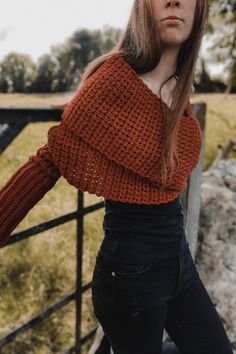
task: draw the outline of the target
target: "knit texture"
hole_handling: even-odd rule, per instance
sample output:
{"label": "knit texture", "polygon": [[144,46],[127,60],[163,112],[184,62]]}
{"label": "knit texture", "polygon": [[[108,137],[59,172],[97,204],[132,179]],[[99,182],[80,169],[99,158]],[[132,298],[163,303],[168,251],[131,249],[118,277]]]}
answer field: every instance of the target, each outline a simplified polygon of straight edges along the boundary
{"label": "knit texture", "polygon": [[156,95],[152,92],[120,54],[113,54],[88,78],[84,82],[64,110],[60,124],[52,127],[48,131],[48,143],[37,151],[36,155],[30,156],[28,161],[16,171],[0,191],[0,247],[6,240],[12,231],[27,213],[48,190],[52,188],[60,176],[64,177],[69,183],[79,189],[108,199],[139,204],[153,204],[166,203],[176,198],[186,186],[188,176],[195,167],[199,159],[202,138],[199,122],[194,116],[189,100],[186,108],[187,116],[183,115],[178,126],[177,147],[180,163],[167,187],[163,188],[160,178],[159,158],[163,147],[165,119],[169,107]]}

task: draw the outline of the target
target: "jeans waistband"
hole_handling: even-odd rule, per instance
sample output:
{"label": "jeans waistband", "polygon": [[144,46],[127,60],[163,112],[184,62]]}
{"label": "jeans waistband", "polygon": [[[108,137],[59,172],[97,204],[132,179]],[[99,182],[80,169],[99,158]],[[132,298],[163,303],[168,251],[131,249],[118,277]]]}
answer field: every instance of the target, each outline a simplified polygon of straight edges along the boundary
{"label": "jeans waistband", "polygon": [[182,204],[180,201],[179,197],[178,197],[173,200],[166,203],[154,204],[142,204],[130,203],[105,199],[104,203],[105,207],[105,211],[108,213],[110,212],[125,213],[130,212],[134,212],[137,214],[141,214],[145,213],[159,215],[170,215],[176,212],[181,212],[183,208]]}

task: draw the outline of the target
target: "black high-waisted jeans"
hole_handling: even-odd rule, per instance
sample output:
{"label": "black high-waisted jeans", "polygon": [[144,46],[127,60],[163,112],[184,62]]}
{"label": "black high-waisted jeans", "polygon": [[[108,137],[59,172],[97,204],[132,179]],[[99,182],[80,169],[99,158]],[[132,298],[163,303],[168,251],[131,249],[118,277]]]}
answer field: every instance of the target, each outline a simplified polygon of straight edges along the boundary
{"label": "black high-waisted jeans", "polygon": [[99,252],[96,259],[92,282],[92,296],[94,312],[111,344],[114,354],[161,354],[164,327],[170,336],[181,354],[233,354],[229,340],[215,307],[209,295],[200,278],[187,244],[182,253],[174,258],[163,260],[159,262],[139,264],[119,262],[108,259],[104,253]]}

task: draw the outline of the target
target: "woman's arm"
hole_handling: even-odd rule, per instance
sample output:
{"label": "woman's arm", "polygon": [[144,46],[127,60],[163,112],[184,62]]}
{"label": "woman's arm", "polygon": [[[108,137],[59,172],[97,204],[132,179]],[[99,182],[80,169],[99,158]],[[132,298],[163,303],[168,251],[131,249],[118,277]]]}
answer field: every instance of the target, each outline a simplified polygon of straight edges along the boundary
{"label": "woman's arm", "polygon": [[58,169],[54,163],[48,148],[48,144],[46,144],[38,149],[35,155],[31,155],[28,159],[19,169],[14,172],[4,186],[0,190],[0,248],[4,245],[10,236],[11,233],[30,210],[55,184],[61,175]]}

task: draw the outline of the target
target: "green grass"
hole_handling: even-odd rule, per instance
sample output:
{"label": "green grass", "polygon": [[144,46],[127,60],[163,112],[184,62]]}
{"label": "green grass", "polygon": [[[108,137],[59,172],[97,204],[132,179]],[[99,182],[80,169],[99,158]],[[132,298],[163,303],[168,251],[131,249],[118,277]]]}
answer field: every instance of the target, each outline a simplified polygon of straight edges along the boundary
{"label": "green grass", "polygon": [[[50,305],[75,288],[76,250],[76,224],[74,220],[61,226],[32,237],[13,245],[0,250],[0,337],[6,333],[38,313],[44,308]],[[36,354],[59,353],[62,349],[71,345],[74,341],[75,313],[74,301],[47,318],[40,324],[27,331],[2,350],[2,354],[23,354],[31,353]],[[205,143],[205,153],[204,168],[210,165],[217,153],[217,145],[236,136],[236,117],[235,110],[236,95],[208,94],[204,95],[195,95],[191,98],[191,102],[207,102],[207,108]],[[31,123],[23,131],[2,154],[0,158],[1,173],[0,178],[0,189],[9,178],[38,148],[46,143],[48,128],[59,122]],[[76,210],[77,193],[76,189],[68,184],[62,176],[56,184],[30,211],[17,227],[14,233],[55,217],[68,213]],[[84,220],[83,265],[82,279],[84,284],[91,280],[96,254],[103,237],[102,223],[105,210],[101,209],[86,216]],[[38,95],[0,94],[0,106],[47,106],[66,103],[73,97],[73,93],[52,95],[44,94]],[[91,301],[91,290],[87,290],[82,297],[82,334],[86,333],[96,322]],[[95,203],[104,199],[84,192],[85,206]],[[84,346],[83,353],[86,354],[90,342]],[[235,152],[228,157],[235,158]]]}
{"label": "green grass", "polygon": [[[1,249],[0,264],[0,336],[26,321],[46,307],[52,304],[68,293],[74,290],[75,286],[76,252],[76,222],[72,221],[63,225],[27,239],[11,246]],[[0,352],[4,354],[19,354],[33,353],[37,354],[56,353],[69,346],[74,342],[75,315],[75,306],[73,301],[46,319],[39,325],[35,326],[32,330],[28,330]],[[49,127],[59,122],[52,122],[48,123],[30,123],[0,156],[1,175],[0,180],[0,189],[15,170],[19,168],[28,158],[32,154],[47,141],[47,132]],[[68,184],[62,176],[53,188],[31,209],[27,215],[15,229],[14,233],[53,218],[76,210],[77,190]],[[91,280],[96,254],[103,236],[102,221],[105,210],[101,209],[84,217],[83,270],[82,279],[84,284]],[[0,106],[45,106],[66,103],[72,95],[30,95],[8,95],[0,94]],[[97,321],[94,315],[91,300],[91,290],[89,289],[82,295],[82,334],[86,333]],[[84,196],[85,206],[95,203],[103,199],[85,192]],[[83,353],[87,353],[88,345],[84,345]]]}
{"label": "green grass", "polygon": [[[207,106],[206,118],[205,135],[205,143],[204,166],[204,170],[208,168],[212,163],[216,156],[218,152],[218,144],[224,145],[223,144],[230,139],[236,140],[236,94],[230,94],[228,95],[220,93],[216,94],[199,94],[193,95],[191,99],[190,98],[191,103],[206,102]],[[232,151],[227,158],[236,158],[236,154]]]}

